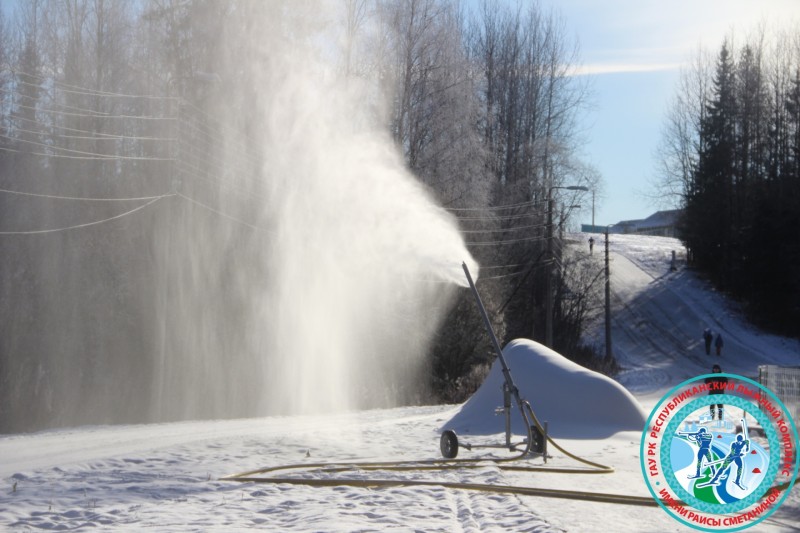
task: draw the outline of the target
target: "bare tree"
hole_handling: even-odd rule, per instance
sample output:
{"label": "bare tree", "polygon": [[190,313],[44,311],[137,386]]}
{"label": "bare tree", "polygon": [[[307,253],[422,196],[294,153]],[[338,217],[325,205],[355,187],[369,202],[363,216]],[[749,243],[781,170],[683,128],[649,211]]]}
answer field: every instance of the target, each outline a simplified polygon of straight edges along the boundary
{"label": "bare tree", "polygon": [[[506,211],[498,219],[499,226],[507,233],[499,241],[526,236],[514,245],[498,246],[495,265],[526,265],[519,276],[509,278],[501,289],[510,336],[536,336],[543,328],[544,277],[547,246],[546,215],[548,192],[554,186],[579,178],[576,151],[580,145],[575,118],[587,102],[589,88],[585,81],[573,75],[578,55],[577,45],[568,37],[563,20],[553,11],[544,11],[536,4],[501,7],[492,2],[483,2],[471,26],[469,46],[472,61],[480,67],[477,85],[482,113],[478,123],[489,153],[488,178],[492,184],[492,204],[497,205],[522,205],[519,209]],[[528,226],[523,235],[518,228]]]}
{"label": "bare tree", "polygon": [[659,167],[656,173],[656,177],[650,184],[650,196],[656,203],[666,206],[682,206],[691,185],[691,180],[697,165],[698,154],[702,151],[700,129],[706,113],[706,103],[710,93],[710,84],[713,62],[705,50],[698,49],[692,63],[681,72],[678,89],[668,110],[657,150]]}

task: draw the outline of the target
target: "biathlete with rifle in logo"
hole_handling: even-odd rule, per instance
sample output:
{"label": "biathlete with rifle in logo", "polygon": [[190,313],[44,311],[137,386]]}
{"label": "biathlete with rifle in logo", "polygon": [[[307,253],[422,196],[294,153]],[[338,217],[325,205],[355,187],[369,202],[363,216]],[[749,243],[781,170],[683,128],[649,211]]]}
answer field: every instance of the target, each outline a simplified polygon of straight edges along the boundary
{"label": "biathlete with rifle in logo", "polygon": [[681,432],[680,435],[686,436],[688,440],[697,442],[699,448],[697,453],[696,470],[695,475],[689,475],[687,479],[693,479],[701,477],[701,470],[703,459],[705,459],[707,463],[711,464],[711,473],[712,477],[716,473],[712,462],[712,457],[710,448],[714,437],[709,433],[705,427],[701,427],[697,432],[691,433],[687,433]]}

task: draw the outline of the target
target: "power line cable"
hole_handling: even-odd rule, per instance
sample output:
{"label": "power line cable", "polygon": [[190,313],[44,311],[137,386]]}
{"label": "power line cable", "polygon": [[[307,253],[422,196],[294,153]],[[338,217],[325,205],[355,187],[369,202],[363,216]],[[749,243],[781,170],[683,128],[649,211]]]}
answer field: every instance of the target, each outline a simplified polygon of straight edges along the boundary
{"label": "power line cable", "polygon": [[[248,164],[255,166],[260,162],[247,152],[245,148],[222,141],[217,141],[202,139],[191,139],[201,144],[191,143],[184,136],[180,134],[179,139],[180,147],[199,159],[204,159],[214,162],[221,167],[225,167],[236,166],[242,169],[246,169]],[[233,161],[220,155],[220,150],[235,157]]]}
{"label": "power line cable", "polygon": [[[190,172],[183,168],[177,167],[178,172],[180,172],[182,177],[186,177],[197,182],[201,186],[211,188],[214,186],[225,189],[231,193],[240,197],[250,199],[260,199],[267,203],[268,199],[262,195],[256,193],[250,189],[234,183],[225,181],[218,181],[212,178],[199,175],[203,170],[198,169],[194,172]],[[191,166],[188,170],[192,170]]]}
{"label": "power line cable", "polygon": [[[55,100],[53,96],[50,95],[51,105],[56,105],[67,110],[80,111],[87,114],[87,116],[98,117],[108,116],[110,113],[70,105],[61,103]],[[16,91],[12,91],[5,89],[0,89],[0,93],[8,94],[18,98],[22,98],[27,100],[31,100],[35,103],[39,101],[39,98]]]}
{"label": "power line cable", "polygon": [[151,205],[161,199],[173,195],[169,194],[167,195],[159,196],[142,205],[121,214],[101,220],[65,227],[42,230],[20,231],[0,231],[0,235],[23,235],[42,234],[59,232],[82,228],[100,224],[112,221],[134,213],[142,209]]}
{"label": "power line cable", "polygon": [[155,158],[128,156],[77,156],[62,154],[56,154],[40,152],[30,152],[13,149],[10,148],[0,147],[0,151],[29,155],[33,155],[50,158],[56,158],[80,160],[99,160],[103,161],[126,160],[164,161],[171,161],[171,158]]}
{"label": "power line cable", "polygon": [[536,224],[534,225],[530,225],[514,227],[506,228],[493,229],[479,230],[460,230],[461,233],[468,234],[492,233],[496,233],[529,229],[543,228],[547,226],[547,224]]}
{"label": "power line cable", "polygon": [[[182,151],[178,158],[179,160],[188,162],[190,160],[200,162],[207,169],[211,166],[220,172],[229,169],[238,170],[242,174],[246,174],[254,169],[247,167],[247,163],[240,160],[229,161],[216,154],[209,156],[210,152],[215,152],[213,144],[209,146],[209,150],[204,151],[200,148],[187,143],[181,139],[179,142],[179,147]],[[184,155],[191,156],[191,159],[184,157]],[[212,175],[206,169],[206,173],[210,176]],[[252,161],[251,164],[256,164]]]}
{"label": "power line cable", "polygon": [[[98,135],[80,135],[62,134],[45,131],[35,131],[16,127],[13,132],[27,133],[35,135],[47,135],[45,136],[67,139],[89,140],[96,141],[132,141],[130,140],[140,141],[144,140],[149,141],[168,142],[177,140],[172,138],[153,138],[132,136],[114,135],[106,135],[102,136]],[[43,126],[58,129],[72,129],[70,128],[61,128],[57,125],[47,126],[43,124]]]}
{"label": "power line cable", "polygon": [[[234,167],[246,173],[252,172],[252,168],[246,168],[242,161],[254,165],[260,165],[260,160],[254,157],[251,150],[247,150],[242,143],[230,143],[229,139],[219,136],[214,128],[208,125],[209,115],[193,105],[181,100],[182,107],[191,111],[192,115],[187,119],[181,113],[180,120],[181,128],[185,125],[200,135],[200,142],[206,146],[216,148],[211,153],[216,154],[220,146],[228,153],[233,153],[238,159],[223,161],[221,157],[216,155],[212,156],[219,169]],[[82,112],[70,113],[45,107],[17,106],[23,109],[66,116],[76,116],[92,118],[120,118],[162,120],[171,120],[173,117],[160,117],[135,115],[113,115],[53,102],[56,106],[72,108]],[[17,141],[42,146],[50,150],[56,150],[57,154],[34,152],[30,154],[48,157],[64,157],[72,159],[122,159],[123,157],[108,154],[75,150],[29,140],[12,138]],[[33,121],[24,117],[13,117],[39,125],[50,130],[54,128],[63,128],[67,131],[73,131],[90,134],[91,139],[100,140],[97,132],[59,126],[54,122],[47,124],[41,121]],[[182,148],[190,153],[207,157],[208,151],[180,138]],[[83,90],[71,92],[93,96],[134,96],[107,93],[71,86],[70,87]],[[80,136],[69,136],[55,133],[51,131],[39,132],[18,128],[17,131],[51,137],[56,136],[64,138],[80,138]],[[148,138],[105,134],[107,138],[132,139],[143,140]],[[36,76],[57,85],[67,85],[44,77]],[[19,81],[24,84],[36,87],[43,90],[49,90],[41,86]],[[164,160],[166,158],[156,158],[149,157],[140,159]],[[233,130],[223,125],[218,125],[222,129]],[[205,172],[208,177],[213,175],[209,172]],[[29,95],[19,95],[31,99]],[[133,158],[129,155],[126,159]]]}
{"label": "power line cable", "polygon": [[[184,100],[181,100],[182,107],[179,109],[187,109],[195,113],[195,116],[200,115],[202,120],[201,124],[208,126],[209,122],[213,122],[215,126],[221,130],[225,130],[233,135],[242,137],[246,140],[254,140],[249,136],[245,135],[239,130],[225,123],[221,122],[210,115],[205,111],[197,107],[193,104]],[[263,157],[263,153],[259,151],[256,154]],[[217,131],[210,128],[210,131]],[[179,115],[182,115],[179,110]]]}
{"label": "power line cable", "polygon": [[513,220],[522,218],[526,218],[541,215],[541,212],[536,211],[534,212],[525,214],[497,216],[490,216],[482,217],[478,216],[474,217],[468,217],[456,216],[457,220],[468,221],[488,221],[509,220]]}
{"label": "power line cable", "polygon": [[[45,123],[41,121],[30,119],[18,115],[12,118],[15,121],[22,121],[47,128],[49,130],[61,130],[88,134],[88,137],[74,136],[74,138],[86,138],[100,140],[107,138],[117,140],[137,140],[158,141],[171,142],[177,140],[173,138],[138,136],[132,136],[120,134],[104,133],[93,130],[87,130],[65,126],[56,122]],[[63,134],[57,134],[50,131],[39,131],[34,133],[38,135],[61,136],[67,138],[71,138]],[[13,131],[26,131],[16,126]]]}
{"label": "power line cable", "polygon": [[28,152],[4,147],[0,147],[0,151],[29,155],[33,155],[50,158],[56,158],[80,160],[99,160],[103,161],[126,160],[164,161],[170,161],[173,159],[167,158],[153,158],[129,156],[77,156],[62,154],[56,154],[40,152]]}
{"label": "power line cable", "polygon": [[499,206],[473,207],[459,208],[445,208],[446,210],[451,211],[479,211],[496,210],[513,209],[523,207],[538,205],[547,203],[547,200],[534,200],[536,201],[531,201],[514,204]]}
{"label": "power line cable", "polygon": [[[178,97],[170,96],[144,95],[135,95],[94,90],[83,87],[68,84],[40,75],[33,75],[20,71],[16,70],[11,72],[16,76],[23,75],[32,78],[37,78],[52,83],[53,88],[62,92],[92,96],[100,96],[118,98],[144,99],[167,100],[178,100]],[[16,82],[25,85],[37,88],[42,88],[40,84],[33,84],[17,78]]]}
{"label": "power line cable", "polygon": [[254,230],[261,231],[265,231],[264,229],[244,221],[213,208],[205,204],[194,199],[184,195],[178,192],[176,195],[198,206],[216,214],[223,217],[238,223],[246,226]]}
{"label": "power line cable", "polygon": [[[235,180],[231,178],[227,179],[219,177],[219,173],[212,173],[208,165],[203,165],[202,168],[192,163],[202,164],[203,162],[196,158],[186,159],[178,156],[176,168],[182,175],[194,180],[199,179],[221,187],[239,189],[243,193],[252,195],[259,183],[255,179],[240,176]],[[246,174],[252,169],[239,168],[240,174]],[[213,168],[221,172],[224,167],[222,164]],[[246,187],[245,184],[250,184],[250,187]]]}
{"label": "power line cable", "polygon": [[228,138],[218,135],[212,130],[204,130],[193,122],[188,121],[180,116],[179,121],[180,127],[186,126],[201,136],[199,140],[209,147],[223,147],[227,150],[233,149],[241,157],[255,164],[260,162],[263,157],[263,153],[246,148],[248,145],[241,143],[231,143]]}
{"label": "power line cable", "polygon": [[496,241],[492,241],[474,242],[466,241],[465,244],[469,246],[489,246],[510,244],[514,243],[523,242],[542,241],[546,241],[548,239],[545,237],[530,237],[528,238],[524,238],[505,240]]}
{"label": "power line cable", "polygon": [[[81,154],[77,156],[73,156],[65,154],[52,154],[37,152],[28,152],[32,155],[39,155],[45,157],[57,157],[77,159],[100,160],[137,160],[160,161],[170,161],[174,159],[170,158],[161,158],[138,156],[126,156],[107,154],[100,154],[93,152],[88,152],[58,147],[58,146],[12,137],[4,134],[0,134],[0,138],[5,138],[15,142],[29,144],[42,147],[53,150],[58,150],[74,154]],[[20,152],[17,150],[0,148],[7,151]]]}
{"label": "power line cable", "polygon": [[163,195],[140,197],[116,198],[103,198],[81,197],[75,197],[23,192],[0,188],[0,193],[3,193],[42,198],[64,200],[87,201],[108,202],[141,201],[159,199],[169,195]]}
{"label": "power line cable", "polygon": [[62,111],[51,109],[44,107],[33,107],[20,104],[16,104],[17,108],[25,109],[40,113],[45,113],[54,115],[69,116],[94,118],[115,119],[150,121],[169,121],[176,119],[173,117],[169,117],[146,115],[105,115],[101,116],[95,115],[89,115],[85,113],[74,113],[66,111]]}

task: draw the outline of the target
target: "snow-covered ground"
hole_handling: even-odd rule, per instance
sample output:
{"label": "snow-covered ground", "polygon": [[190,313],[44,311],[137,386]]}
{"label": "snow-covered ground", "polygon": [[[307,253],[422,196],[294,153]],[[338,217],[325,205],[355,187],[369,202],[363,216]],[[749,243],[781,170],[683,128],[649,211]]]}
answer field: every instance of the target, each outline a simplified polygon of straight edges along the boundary
{"label": "snow-covered ground", "polygon": [[[612,342],[614,355],[625,369],[616,379],[644,402],[651,402],[676,384],[697,375],[710,372],[712,364],[720,364],[723,371],[738,374],[756,379],[759,365],[768,364],[795,366],[800,364],[800,340],[783,338],[762,332],[745,321],[735,305],[711,288],[709,284],[685,268],[685,250],[678,239],[627,235],[611,235],[609,240],[612,280]],[[715,333],[721,333],[725,343],[720,357],[705,354],[702,333],[707,326]],[[594,235],[597,242],[593,256],[599,267],[603,260],[601,235]],[[604,341],[602,323],[593,328],[596,341],[600,346]],[[676,252],[678,271],[670,271],[672,250]],[[588,237],[577,235],[574,239],[585,241]]]}
{"label": "snow-covered ground", "polygon": [[[450,489],[435,485],[383,488],[293,486],[286,484],[255,484],[221,480],[225,475],[283,464],[355,461],[414,461],[439,459],[439,431],[446,426],[473,433],[475,441],[502,442],[502,418],[492,413],[502,402],[497,367],[484,388],[462,406],[413,407],[320,416],[189,422],[135,426],[86,427],[0,437],[0,529],[12,531],[80,529],[182,531],[387,531],[688,531],[659,508]],[[613,467],[615,473],[596,475],[507,471],[488,461],[476,469],[404,472],[359,472],[358,476],[522,486],[648,496],[639,467],[640,430],[632,429],[663,393],[683,380],[705,372],[717,361],[725,371],[754,376],[760,363],[797,364],[800,354],[799,342],[767,335],[746,324],[730,304],[687,270],[668,271],[671,249],[683,259],[681,244],[670,238],[611,236],[614,352],[625,369],[618,378],[628,391],[547,353],[543,359],[514,359],[512,373],[523,394],[547,420],[560,445],[577,456]],[[756,531],[800,531],[800,491],[796,486],[782,508],[755,527]],[[700,335],[706,325],[722,333],[727,342],[721,357],[705,355]],[[589,425],[580,420],[580,404],[608,405],[609,417],[601,424]],[[552,449],[548,467],[581,467],[576,461]],[[459,458],[482,457],[491,452],[461,450]],[[593,259],[601,263],[601,246],[596,246]],[[525,464],[542,465],[542,459],[524,460]],[[490,454],[505,458],[510,454],[498,450]]]}

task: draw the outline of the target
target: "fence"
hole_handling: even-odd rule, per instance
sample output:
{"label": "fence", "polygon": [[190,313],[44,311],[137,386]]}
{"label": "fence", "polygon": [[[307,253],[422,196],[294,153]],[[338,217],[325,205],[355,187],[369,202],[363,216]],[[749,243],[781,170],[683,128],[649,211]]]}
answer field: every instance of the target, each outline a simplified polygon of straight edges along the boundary
{"label": "fence", "polygon": [[800,367],[784,367],[773,365],[759,365],[758,383],[772,391],[782,401],[796,422],[800,421]]}

